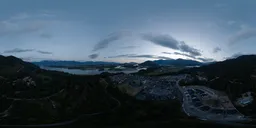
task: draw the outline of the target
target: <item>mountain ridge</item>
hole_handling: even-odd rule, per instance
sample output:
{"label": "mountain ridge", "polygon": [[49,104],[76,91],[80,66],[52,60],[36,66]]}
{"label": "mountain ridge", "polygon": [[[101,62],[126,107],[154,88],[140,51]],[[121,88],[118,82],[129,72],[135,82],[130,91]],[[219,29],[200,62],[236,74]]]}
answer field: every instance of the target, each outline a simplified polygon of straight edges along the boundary
{"label": "mountain ridge", "polygon": [[59,61],[43,60],[44,61],[35,62],[31,62],[34,64],[40,66],[76,66],[91,65],[114,65],[121,64],[116,62],[112,62],[96,61],[81,61],[83,62],[77,61],[67,61],[63,60]]}
{"label": "mountain ridge", "polygon": [[146,61],[140,64],[141,65],[152,67],[161,66],[200,66],[204,64],[205,63],[200,63],[202,62],[186,59],[182,59],[178,58],[180,59],[176,59],[162,60]]}
{"label": "mountain ridge", "polygon": [[180,59],[180,58],[178,59],[160,60],[156,60],[152,61],[148,60],[144,62],[140,63],[131,62],[127,63],[110,62],[100,61],[70,61],[62,60],[58,61],[50,60],[45,60],[37,62],[31,62],[34,64],[40,66],[75,66],[92,65],[133,65],[138,64],[141,66],[154,66],[152,67],[159,66],[172,66],[170,65],[177,66],[200,66],[204,64],[198,61],[191,60],[187,59]]}

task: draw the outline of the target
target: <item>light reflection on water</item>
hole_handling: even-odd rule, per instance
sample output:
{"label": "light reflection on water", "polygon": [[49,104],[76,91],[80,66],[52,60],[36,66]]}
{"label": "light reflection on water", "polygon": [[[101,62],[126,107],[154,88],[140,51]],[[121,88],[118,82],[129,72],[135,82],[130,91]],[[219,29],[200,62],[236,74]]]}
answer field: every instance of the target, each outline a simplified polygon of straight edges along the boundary
{"label": "light reflection on water", "polygon": [[122,72],[127,74],[131,73],[135,73],[139,71],[140,70],[144,69],[146,68],[137,69],[133,69],[118,71],[107,71],[109,70],[100,71],[97,69],[84,70],[78,69],[73,69],[63,68],[47,67],[40,67],[43,69],[57,71],[68,73],[78,75],[95,75],[100,74],[104,72],[114,73],[118,73]]}

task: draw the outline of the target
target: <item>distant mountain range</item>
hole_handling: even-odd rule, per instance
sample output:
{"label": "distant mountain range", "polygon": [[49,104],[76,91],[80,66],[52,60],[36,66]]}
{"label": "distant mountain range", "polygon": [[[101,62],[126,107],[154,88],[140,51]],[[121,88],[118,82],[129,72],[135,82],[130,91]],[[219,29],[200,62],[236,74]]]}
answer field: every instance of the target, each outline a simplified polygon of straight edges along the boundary
{"label": "distant mountain range", "polygon": [[[113,62],[95,61],[87,61],[83,62],[75,61],[58,61],[44,60],[46,61],[35,62],[31,62],[34,64],[40,66],[76,66],[93,65],[128,65],[135,65],[138,64],[133,62],[129,63],[121,63]],[[172,59],[168,60],[164,60],[146,61],[144,62],[139,64],[139,66],[153,67],[160,66],[171,66],[169,65],[176,66],[200,66],[204,64],[200,62],[192,60],[178,59]]]}
{"label": "distant mountain range", "polygon": [[160,60],[150,61],[146,61],[140,64],[140,66],[147,66],[151,67],[162,66],[200,66],[204,64],[205,63],[203,63],[196,61],[192,60],[180,59],[172,59],[168,60]]}
{"label": "distant mountain range", "polygon": [[148,67],[158,67],[160,65],[152,61],[146,61],[140,64],[139,65],[139,66]]}
{"label": "distant mountain range", "polygon": [[87,61],[83,62],[75,61],[59,61],[43,60],[45,61],[35,62],[31,62],[34,64],[40,66],[77,66],[92,65],[116,65],[121,64],[116,62],[111,62],[95,61]]}

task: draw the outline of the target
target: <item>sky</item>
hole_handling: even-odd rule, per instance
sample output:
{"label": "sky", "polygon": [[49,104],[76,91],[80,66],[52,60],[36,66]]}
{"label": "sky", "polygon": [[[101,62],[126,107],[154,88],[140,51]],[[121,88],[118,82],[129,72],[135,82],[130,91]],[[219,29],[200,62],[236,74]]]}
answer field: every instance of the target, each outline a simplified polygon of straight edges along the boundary
{"label": "sky", "polygon": [[142,62],[147,60],[166,59],[175,59],[179,58],[196,60],[201,62],[220,61],[234,56],[246,54],[256,54],[256,15],[255,0],[149,0],[49,0],[0,0],[0,54],[7,56],[12,55],[21,58],[26,61],[57,60],[96,61],[137,62]]}

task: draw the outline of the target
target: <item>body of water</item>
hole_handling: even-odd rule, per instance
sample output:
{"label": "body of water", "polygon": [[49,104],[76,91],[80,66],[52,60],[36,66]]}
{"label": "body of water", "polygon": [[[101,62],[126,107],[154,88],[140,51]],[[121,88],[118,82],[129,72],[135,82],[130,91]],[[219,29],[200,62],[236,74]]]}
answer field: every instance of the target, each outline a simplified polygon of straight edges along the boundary
{"label": "body of water", "polygon": [[136,69],[128,69],[120,71],[110,71],[108,70],[100,71],[97,69],[84,70],[78,69],[73,69],[63,68],[47,67],[41,67],[42,69],[49,70],[58,71],[72,74],[79,75],[95,75],[100,74],[104,72],[114,73],[118,73],[122,72],[127,74],[131,73],[135,73],[143,69],[144,69],[146,68]]}

